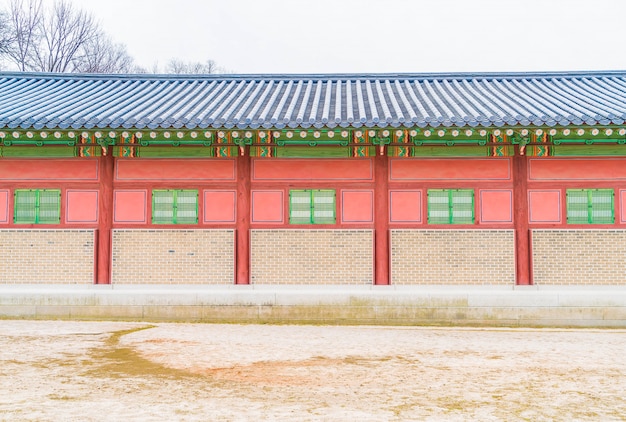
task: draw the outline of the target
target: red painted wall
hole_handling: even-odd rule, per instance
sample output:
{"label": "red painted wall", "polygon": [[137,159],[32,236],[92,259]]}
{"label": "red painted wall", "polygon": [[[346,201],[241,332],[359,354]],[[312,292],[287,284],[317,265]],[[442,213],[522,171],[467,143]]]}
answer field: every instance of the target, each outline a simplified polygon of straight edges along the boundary
{"label": "red painted wall", "polygon": [[147,224],[147,202],[148,190],[114,190],[114,206],[113,223],[134,224]]}
{"label": "red painted wall", "polygon": [[9,221],[9,190],[0,190],[0,224],[7,224]]}
{"label": "red painted wall", "polygon": [[541,158],[541,159],[529,159],[529,179],[535,181],[548,181],[552,180],[565,181],[592,181],[603,180],[607,181],[626,180],[626,159],[616,158]]}
{"label": "red painted wall", "polygon": [[513,191],[509,189],[505,190],[487,189],[479,190],[479,221],[482,223],[513,223]]}
{"label": "red painted wall", "polygon": [[[621,192],[626,189],[626,158],[614,158],[555,157],[551,158],[528,158],[528,179],[529,185],[528,194],[529,222],[533,227],[598,228],[622,227],[626,222],[625,202]],[[575,225],[567,224],[566,211],[566,189],[615,189],[615,225]]]}
{"label": "red painted wall", "polygon": [[252,198],[251,205],[251,223],[267,223],[278,224],[284,222],[285,198],[283,191],[281,190],[266,191],[262,190],[254,190],[250,193]]}
{"label": "red painted wall", "polygon": [[533,190],[528,190],[529,214],[529,223],[562,223],[561,213],[562,215],[561,204],[561,190]]}
{"label": "red painted wall", "polygon": [[390,222],[395,223],[422,223],[423,218],[422,215],[422,190],[392,190],[390,193]]}
{"label": "red painted wall", "polygon": [[222,160],[210,159],[205,160],[199,159],[118,159],[116,164],[116,180],[123,181],[153,181],[157,180],[204,181],[227,180],[235,180],[235,161],[226,159]]}
{"label": "red painted wall", "polygon": [[273,180],[313,181],[330,180],[340,181],[357,180],[369,181],[373,180],[373,170],[371,160],[367,159],[276,159],[270,160],[266,159],[256,159],[252,161],[252,176],[254,181]]}
{"label": "red painted wall", "polygon": [[618,198],[617,202],[619,203],[620,213],[615,215],[619,215],[620,217],[619,219],[620,223],[626,223],[626,189],[620,189]]}
{"label": "red painted wall", "polygon": [[[466,158],[390,159],[388,168],[385,156],[364,159],[251,159],[252,180],[246,189],[239,189],[240,181],[236,172],[244,167],[240,158],[232,159],[115,159],[116,180],[98,175],[105,167],[96,159],[0,159],[0,224],[7,228],[12,225],[13,191],[19,188],[58,188],[62,191],[61,224],[53,227],[97,227],[100,233],[103,215],[112,215],[114,227],[150,227],[150,193],[152,189],[182,188],[197,189],[200,195],[198,228],[225,226],[240,227],[247,233],[251,223],[255,227],[295,227],[288,224],[288,198],[290,188],[335,189],[337,194],[337,224],[329,227],[375,227],[380,244],[376,246],[379,256],[386,247],[380,234],[387,233],[389,227],[427,228],[427,190],[431,188],[473,188],[476,200],[476,228],[516,226],[516,234],[528,232],[528,227],[574,227],[566,224],[565,193],[568,188],[615,188],[616,227],[626,226],[626,158],[548,158],[514,157],[521,160],[513,166],[510,158]],[[387,259],[383,256],[376,262],[378,279],[385,280]],[[101,201],[105,185],[112,189],[112,205]],[[523,171],[519,177],[512,173],[519,163]],[[246,263],[238,263],[243,282]],[[321,226],[297,225],[298,229],[306,228],[317,229]],[[517,222],[524,220],[526,227],[517,228]],[[518,218],[517,209],[523,207],[522,218]],[[251,205],[241,204],[242,195]],[[244,212],[244,223],[237,223]],[[434,228],[459,228],[439,225]],[[611,228],[610,224],[598,228]]]}
{"label": "red painted wall", "polygon": [[68,189],[66,192],[66,223],[70,224],[75,223],[79,224],[98,223],[98,198],[99,194],[97,190],[78,190]]}
{"label": "red painted wall", "polygon": [[236,219],[236,191],[204,190],[203,195],[204,199],[203,203],[204,209],[204,214],[203,219],[205,223],[234,223]]}
{"label": "red painted wall", "polygon": [[98,181],[98,163],[97,159],[75,159],[4,159],[0,160],[0,180],[27,181]]}
{"label": "red painted wall", "polygon": [[374,220],[374,190],[341,190],[341,221],[344,223],[372,223]]}
{"label": "red painted wall", "polygon": [[390,164],[390,180],[394,181],[411,180],[440,180],[453,181],[482,180],[498,180],[503,181],[511,179],[511,164],[510,159],[506,158],[499,159],[497,158],[481,159],[471,158],[445,158],[437,159],[433,158],[431,159],[391,159]]}

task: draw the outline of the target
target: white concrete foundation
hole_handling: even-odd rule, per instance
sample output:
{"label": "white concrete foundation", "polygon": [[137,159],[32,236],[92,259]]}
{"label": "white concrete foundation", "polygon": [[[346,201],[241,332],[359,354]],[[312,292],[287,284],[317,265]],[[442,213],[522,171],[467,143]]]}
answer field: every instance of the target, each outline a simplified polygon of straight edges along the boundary
{"label": "white concrete foundation", "polygon": [[195,286],[180,285],[174,286],[153,285],[131,286],[97,285],[88,286],[44,285],[2,285],[0,289],[0,318],[50,319],[172,321],[254,323],[372,324],[377,325],[541,326],[554,327],[626,327],[626,287],[614,286],[577,287],[499,286],[494,287],[436,286],[244,286],[227,285]]}

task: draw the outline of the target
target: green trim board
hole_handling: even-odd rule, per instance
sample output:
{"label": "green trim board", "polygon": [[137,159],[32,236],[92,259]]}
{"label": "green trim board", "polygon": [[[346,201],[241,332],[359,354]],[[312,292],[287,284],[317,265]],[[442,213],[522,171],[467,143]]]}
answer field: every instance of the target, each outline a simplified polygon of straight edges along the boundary
{"label": "green trim board", "polygon": [[453,156],[482,157],[489,156],[489,148],[485,146],[427,146],[411,147],[411,157],[427,157],[434,156],[432,157],[446,156],[455,157]]}
{"label": "green trim board", "polygon": [[[137,149],[136,157],[151,158],[176,158],[215,157],[215,145],[210,147],[198,146],[150,146],[126,145]],[[11,158],[48,158],[77,157],[79,148],[90,148],[85,146],[70,147],[66,146],[0,146],[0,157]],[[288,147],[267,147],[273,149],[276,157],[303,158],[339,158],[352,156],[350,147],[334,146],[290,146]],[[489,147],[481,146],[441,146],[425,145],[417,147],[410,146],[409,156],[414,157],[479,157],[490,156]],[[612,144],[596,145],[549,145],[552,156],[626,156],[626,145]],[[94,156],[101,156],[101,148],[94,148]],[[508,155],[512,155],[512,146],[502,146],[508,150]],[[374,155],[374,147],[361,147],[370,149],[369,156]],[[114,156],[118,156],[116,148]],[[256,155],[251,149],[251,155]]]}
{"label": "green trim board", "polygon": [[313,147],[305,146],[291,146],[287,147],[276,147],[276,157],[285,158],[327,158],[350,157],[350,147],[335,146],[337,147],[329,146],[317,146]]}
{"label": "green trim board", "polygon": [[475,219],[474,204],[474,190],[470,189],[429,189],[427,193],[428,197],[428,224],[473,224]]}
{"label": "green trim board", "polygon": [[198,224],[198,190],[168,189],[170,190],[155,190],[152,191],[152,224]]}
{"label": "green trim board", "polygon": [[31,134],[31,136],[21,137],[13,138],[15,137],[6,137],[2,138],[2,144],[5,146],[17,146],[21,145],[26,146],[51,146],[55,145],[62,146],[73,146],[77,145],[77,139],[63,139],[52,137],[45,136],[41,136],[38,134],[32,134],[32,132],[26,132]]}
{"label": "green trim board", "polygon": [[335,190],[327,189],[316,190],[312,189],[296,190],[289,190],[289,224],[336,224],[336,194]]}
{"label": "green trim board", "polygon": [[589,134],[585,133],[585,134],[577,136],[562,138],[552,137],[551,141],[555,145],[559,145],[563,143],[583,143],[587,145],[600,144],[614,144],[623,145],[626,143],[623,136],[621,137],[611,137],[613,138],[605,137],[589,137]]}
{"label": "green trim board", "polygon": [[615,220],[614,197],[614,193],[613,189],[566,189],[566,196],[567,218],[567,224],[613,224]]}
{"label": "green trim board", "polygon": [[556,156],[626,156],[626,146],[611,144],[613,145],[556,145],[552,147],[553,155]]}
{"label": "green trim board", "polygon": [[47,146],[43,147],[31,146],[0,146],[0,157],[5,157],[9,158],[17,157],[40,158],[74,157],[77,156],[77,147],[59,146]]}
{"label": "green trim board", "polygon": [[14,224],[60,224],[60,213],[61,191],[57,189],[16,189],[14,192]]}
{"label": "green trim board", "polygon": [[475,138],[440,138],[435,137],[433,138],[415,138],[411,139],[412,144],[416,146],[434,145],[437,146],[468,146],[472,145],[477,146],[485,146],[488,142],[487,137]]}
{"label": "green trim board", "polygon": [[149,147],[140,146],[136,149],[138,150],[137,157],[150,158],[175,158],[198,157],[215,157],[215,147],[186,147],[151,146]]}

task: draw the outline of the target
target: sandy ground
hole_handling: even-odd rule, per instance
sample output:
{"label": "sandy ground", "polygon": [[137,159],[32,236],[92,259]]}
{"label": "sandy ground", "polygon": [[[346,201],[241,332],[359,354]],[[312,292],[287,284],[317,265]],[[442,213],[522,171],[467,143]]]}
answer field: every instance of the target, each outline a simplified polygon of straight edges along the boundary
{"label": "sandy ground", "polygon": [[448,328],[170,324],[34,321],[0,321],[0,420],[75,421],[137,420],[146,421],[257,421],[262,420],[325,421],[464,420],[626,420],[626,330],[468,329]]}

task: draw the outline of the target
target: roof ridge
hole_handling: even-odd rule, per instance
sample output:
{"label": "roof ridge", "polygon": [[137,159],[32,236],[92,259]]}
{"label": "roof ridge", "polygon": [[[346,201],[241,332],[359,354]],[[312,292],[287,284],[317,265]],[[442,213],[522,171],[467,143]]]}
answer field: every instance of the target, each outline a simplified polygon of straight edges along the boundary
{"label": "roof ridge", "polygon": [[140,80],[213,80],[217,79],[224,80],[230,79],[237,80],[407,80],[434,80],[477,79],[485,80],[502,79],[540,79],[563,78],[603,77],[612,76],[626,77],[626,70],[597,70],[595,71],[540,71],[518,72],[436,72],[414,73],[409,72],[387,73],[316,73],[308,74],[284,73],[252,74],[146,74],[142,73],[132,74],[96,74],[74,73],[27,72],[9,71],[0,71],[0,78],[40,79],[38,78],[62,80],[66,79],[107,80],[117,79]]}

